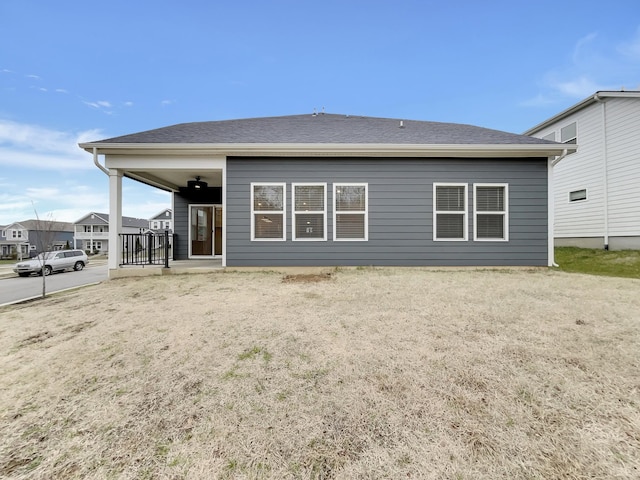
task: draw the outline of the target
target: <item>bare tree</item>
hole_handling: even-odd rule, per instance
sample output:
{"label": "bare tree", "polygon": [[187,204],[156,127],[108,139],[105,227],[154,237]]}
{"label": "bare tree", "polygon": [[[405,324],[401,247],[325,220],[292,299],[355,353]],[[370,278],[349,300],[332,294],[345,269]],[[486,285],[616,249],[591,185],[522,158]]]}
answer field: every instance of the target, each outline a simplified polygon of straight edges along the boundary
{"label": "bare tree", "polygon": [[51,272],[46,265],[47,255],[51,250],[53,250],[56,232],[62,230],[62,224],[54,221],[52,219],[41,221],[34,205],[34,210],[36,218],[36,231],[37,235],[36,239],[36,245],[39,251],[40,251],[36,257],[40,265],[40,271],[42,278],[42,298],[45,298],[46,294],[46,278]]}

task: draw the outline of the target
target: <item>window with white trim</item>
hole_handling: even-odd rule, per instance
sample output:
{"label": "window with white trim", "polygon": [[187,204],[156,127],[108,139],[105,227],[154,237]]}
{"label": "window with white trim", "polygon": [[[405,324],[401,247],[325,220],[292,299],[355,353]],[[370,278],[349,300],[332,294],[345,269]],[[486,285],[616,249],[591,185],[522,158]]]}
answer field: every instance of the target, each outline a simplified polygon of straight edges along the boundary
{"label": "window with white trim", "polygon": [[294,241],[301,240],[315,241],[322,240],[326,240],[326,183],[292,183],[293,224],[292,229],[292,238]]}
{"label": "window with white trim", "polygon": [[334,241],[368,241],[368,183],[334,183],[334,210],[333,237]]}
{"label": "window with white trim", "polygon": [[251,183],[251,240],[262,241],[282,241],[286,239],[286,223],[285,219],[286,209],[286,183]]}
{"label": "window with white trim", "polygon": [[582,189],[571,191],[569,193],[569,202],[575,202],[587,200],[587,189],[585,188],[586,189]]}
{"label": "window with white trim", "polygon": [[474,229],[474,240],[481,241],[508,241],[508,184],[474,184],[474,210],[475,214]]}
{"label": "window with white trim", "polygon": [[468,237],[467,206],[467,184],[442,183],[434,184],[433,196],[434,213],[433,217],[434,221],[433,236],[434,241],[466,241]]}
{"label": "window with white trim", "polygon": [[[567,125],[561,128],[560,133],[561,143],[568,144],[577,144],[577,128],[576,121],[572,123]],[[569,151],[568,154],[575,153],[575,151]]]}

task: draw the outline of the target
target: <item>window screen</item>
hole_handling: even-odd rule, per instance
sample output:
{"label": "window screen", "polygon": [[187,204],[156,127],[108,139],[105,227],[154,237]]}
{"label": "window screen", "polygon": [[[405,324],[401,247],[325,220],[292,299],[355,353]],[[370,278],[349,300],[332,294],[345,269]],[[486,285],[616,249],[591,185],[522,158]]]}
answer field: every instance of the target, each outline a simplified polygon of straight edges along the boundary
{"label": "window screen", "polygon": [[367,212],[368,201],[367,192],[368,188],[368,184],[334,184],[334,240],[368,240],[368,210]]}
{"label": "window screen", "polygon": [[506,230],[508,217],[507,216],[507,185],[475,185],[474,200],[475,213],[474,236],[474,240],[507,240],[507,234]]}
{"label": "window screen", "polygon": [[466,204],[466,184],[434,184],[434,240],[467,240],[466,216],[467,210]]}
{"label": "window screen", "polygon": [[252,184],[252,240],[284,240],[286,235],[285,222],[285,184]]}
{"label": "window screen", "polygon": [[293,193],[294,217],[293,240],[326,240],[326,184],[292,184]]}

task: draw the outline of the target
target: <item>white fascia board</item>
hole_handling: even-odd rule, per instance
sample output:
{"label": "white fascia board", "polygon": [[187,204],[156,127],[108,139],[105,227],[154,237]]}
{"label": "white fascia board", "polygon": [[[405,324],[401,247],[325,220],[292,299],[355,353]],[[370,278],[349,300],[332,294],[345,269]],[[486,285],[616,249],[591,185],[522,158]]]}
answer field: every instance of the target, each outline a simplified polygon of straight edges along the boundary
{"label": "white fascia board", "polygon": [[106,168],[125,169],[129,170],[134,169],[155,168],[185,170],[186,169],[222,169],[225,161],[225,157],[219,155],[213,156],[189,156],[191,155],[180,156],[176,153],[169,155],[151,155],[146,152],[141,152],[137,155],[128,152],[125,154],[106,154],[104,163]]}
{"label": "white fascia board", "polygon": [[[557,144],[450,144],[435,145],[415,144],[298,144],[246,143],[240,144],[105,144],[79,144],[90,152],[95,146],[100,154],[106,155],[105,165],[109,168],[117,168],[126,164],[126,168],[133,168],[132,159],[148,156],[140,166],[149,166],[148,162],[161,163],[163,159],[176,161],[176,168],[199,168],[205,165],[198,163],[206,160],[208,168],[212,168],[212,155],[219,160],[228,156],[307,156],[312,157],[335,156],[402,157],[480,157],[485,158],[508,157],[544,157],[560,155],[565,148],[573,149],[573,146]],[[117,160],[118,156],[123,159],[122,164]],[[171,156],[180,157],[171,159]]]}
{"label": "white fascia board", "polygon": [[584,108],[605,98],[640,98],[640,91],[598,91],[591,96],[570,107],[529,129],[522,134],[531,136],[549,126],[583,109]]}

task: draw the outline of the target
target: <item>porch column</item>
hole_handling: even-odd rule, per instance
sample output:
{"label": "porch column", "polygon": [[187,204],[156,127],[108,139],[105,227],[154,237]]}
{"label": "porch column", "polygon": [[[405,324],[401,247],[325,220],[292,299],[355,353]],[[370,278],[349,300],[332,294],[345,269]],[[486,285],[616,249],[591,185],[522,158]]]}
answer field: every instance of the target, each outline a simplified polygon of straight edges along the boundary
{"label": "porch column", "polygon": [[122,248],[119,236],[121,232],[122,218],[122,174],[120,170],[116,169],[109,169],[109,230],[108,237],[109,241],[108,254],[108,268],[110,273],[118,269],[119,260],[122,256]]}

